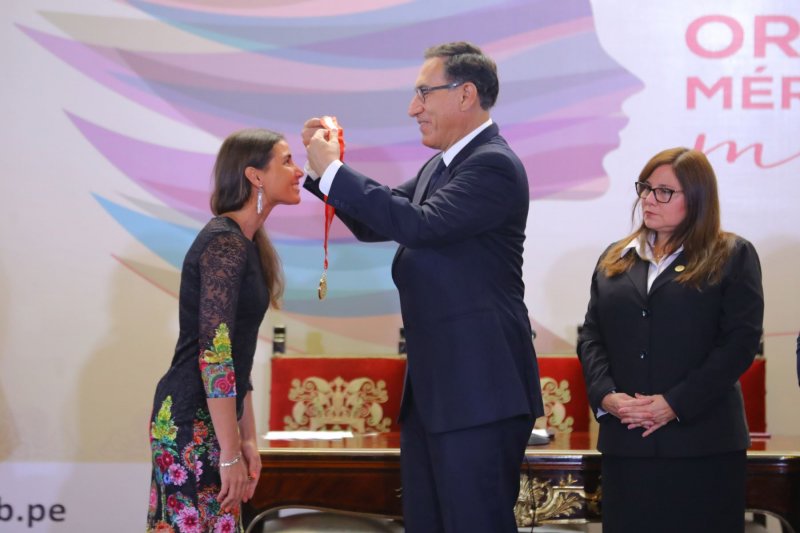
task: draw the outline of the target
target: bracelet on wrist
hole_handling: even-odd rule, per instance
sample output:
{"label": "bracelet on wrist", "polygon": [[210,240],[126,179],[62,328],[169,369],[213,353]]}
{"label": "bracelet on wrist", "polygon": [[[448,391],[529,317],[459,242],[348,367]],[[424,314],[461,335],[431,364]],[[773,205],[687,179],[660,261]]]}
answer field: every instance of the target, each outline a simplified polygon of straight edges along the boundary
{"label": "bracelet on wrist", "polygon": [[225,468],[233,466],[241,460],[241,453],[239,453],[231,460],[227,462],[220,461],[219,463],[219,467],[221,468]]}

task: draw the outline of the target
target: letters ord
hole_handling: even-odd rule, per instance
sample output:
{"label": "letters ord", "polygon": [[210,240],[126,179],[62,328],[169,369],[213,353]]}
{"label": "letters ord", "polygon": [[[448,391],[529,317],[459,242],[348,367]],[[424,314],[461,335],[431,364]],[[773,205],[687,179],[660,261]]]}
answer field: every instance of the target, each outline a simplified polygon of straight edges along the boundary
{"label": "letters ord", "polygon": [[[686,30],[685,39],[688,47],[694,54],[704,58],[717,59],[730,57],[740,51],[744,43],[745,29],[739,21],[732,17],[724,15],[708,15],[696,19],[690,23]],[[800,57],[800,53],[793,44],[800,36],[800,22],[793,17],[782,15],[759,15],[754,17],[753,24],[753,53],[755,58],[765,58],[769,50],[778,48],[786,57]],[[730,32],[729,41],[719,50],[709,49],[700,42],[699,34],[705,26],[716,23],[724,25]]]}

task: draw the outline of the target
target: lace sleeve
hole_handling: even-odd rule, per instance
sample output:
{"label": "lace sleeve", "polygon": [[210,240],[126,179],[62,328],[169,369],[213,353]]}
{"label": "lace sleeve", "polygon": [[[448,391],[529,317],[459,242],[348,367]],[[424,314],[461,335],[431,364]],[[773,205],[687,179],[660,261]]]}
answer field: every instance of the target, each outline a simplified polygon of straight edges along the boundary
{"label": "lace sleeve", "polygon": [[247,257],[246,245],[242,238],[233,233],[222,233],[212,239],[200,257],[199,365],[206,395],[209,398],[236,397],[235,373],[231,343],[231,337],[236,326],[235,322],[239,291]]}

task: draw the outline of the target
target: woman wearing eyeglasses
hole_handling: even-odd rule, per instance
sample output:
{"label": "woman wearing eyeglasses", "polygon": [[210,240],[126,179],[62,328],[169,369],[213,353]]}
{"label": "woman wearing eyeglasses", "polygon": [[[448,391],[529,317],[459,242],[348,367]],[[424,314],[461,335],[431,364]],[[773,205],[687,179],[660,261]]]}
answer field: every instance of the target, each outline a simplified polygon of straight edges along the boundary
{"label": "woman wearing eyeglasses", "polygon": [[610,246],[600,258],[592,278],[590,300],[577,348],[583,368],[591,406],[599,423],[598,449],[602,452],[603,530],[607,532],[742,532],[744,527],[746,450],[750,441],[738,379],[754,360],[762,330],[763,297],[759,259],[753,245],[737,235],[722,231],[715,173],[704,154],[683,147],[661,151],[646,163],[634,187],[638,198],[633,209],[642,221],[636,230]]}

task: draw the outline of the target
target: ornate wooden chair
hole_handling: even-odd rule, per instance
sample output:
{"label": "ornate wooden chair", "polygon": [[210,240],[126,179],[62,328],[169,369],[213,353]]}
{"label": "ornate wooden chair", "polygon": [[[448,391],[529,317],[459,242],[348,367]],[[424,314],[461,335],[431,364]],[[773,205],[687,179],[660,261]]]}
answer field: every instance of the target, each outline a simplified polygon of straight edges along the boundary
{"label": "ornate wooden chair", "polygon": [[[398,419],[406,362],[405,357],[400,355],[350,356],[306,355],[281,355],[273,355],[271,362],[270,418],[269,427],[270,431],[327,430],[338,430],[362,433],[399,431]],[[391,533],[403,531],[403,527],[394,521],[330,511],[319,512],[309,510],[266,520],[260,532],[308,533],[319,532],[342,533]]]}

